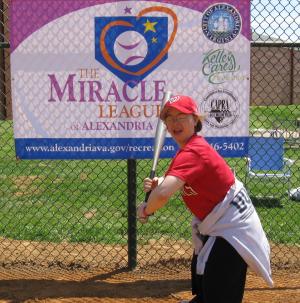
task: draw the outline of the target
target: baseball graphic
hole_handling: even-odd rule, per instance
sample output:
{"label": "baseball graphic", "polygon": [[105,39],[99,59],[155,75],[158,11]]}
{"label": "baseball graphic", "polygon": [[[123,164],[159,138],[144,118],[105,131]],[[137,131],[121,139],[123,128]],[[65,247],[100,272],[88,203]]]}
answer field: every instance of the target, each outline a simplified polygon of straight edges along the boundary
{"label": "baseball graphic", "polygon": [[115,55],[119,61],[125,65],[129,65],[130,66],[139,64],[143,61],[147,54],[148,48],[147,43],[144,37],[139,33],[135,31],[126,31],[119,35],[116,40],[114,46],[114,51]]}

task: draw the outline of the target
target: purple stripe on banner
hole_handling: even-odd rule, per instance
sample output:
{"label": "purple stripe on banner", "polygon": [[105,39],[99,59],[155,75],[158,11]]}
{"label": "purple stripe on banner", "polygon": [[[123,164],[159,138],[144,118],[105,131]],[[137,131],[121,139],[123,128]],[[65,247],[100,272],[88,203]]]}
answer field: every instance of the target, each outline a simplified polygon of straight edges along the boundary
{"label": "purple stripe on banner", "polygon": [[116,2],[113,0],[11,0],[10,9],[10,18],[9,18],[11,33],[11,37],[10,42],[11,52],[24,40],[34,32],[51,21],[74,11],[100,4]]}
{"label": "purple stripe on banner", "polygon": [[250,0],[232,0],[228,1],[212,0],[156,0],[163,3],[169,3],[203,12],[206,8],[214,4],[219,3],[217,4],[223,3],[221,4],[227,3],[234,6],[239,12],[241,16],[242,20],[242,27],[241,34],[245,36],[248,40],[251,40],[251,36],[250,15]]}
{"label": "purple stripe on banner", "polygon": [[[11,53],[15,50],[19,44],[34,32],[46,24],[54,20],[71,12],[81,9],[101,4],[110,3],[115,3],[115,4],[124,2],[125,0],[116,1],[112,0],[10,0],[10,15],[9,19],[11,32],[10,33],[10,41]],[[242,34],[250,40],[251,39],[250,24],[250,0],[232,0],[227,2],[233,5],[240,13],[243,20]],[[200,11],[215,3],[221,3],[217,0],[156,0],[157,4],[162,3],[172,4]],[[128,0],[125,5],[129,5]]]}

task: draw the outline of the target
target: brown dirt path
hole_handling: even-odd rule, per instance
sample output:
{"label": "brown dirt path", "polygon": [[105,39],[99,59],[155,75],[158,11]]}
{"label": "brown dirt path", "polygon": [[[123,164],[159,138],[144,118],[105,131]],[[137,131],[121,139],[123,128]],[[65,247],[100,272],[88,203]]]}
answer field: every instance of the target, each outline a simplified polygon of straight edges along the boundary
{"label": "brown dirt path", "polygon": [[[80,270],[76,271],[70,271],[58,269],[33,268],[27,267],[21,268],[2,268],[0,271],[0,302],[11,303],[22,302],[26,303],[41,302],[45,303],[84,302],[126,303],[130,302],[134,303],[143,302],[147,303],[154,302],[178,303],[183,299],[189,299],[191,296],[189,289],[189,272],[183,272],[175,275],[166,273],[162,279],[156,274],[148,273],[147,270],[132,272],[120,269],[108,272],[88,272]],[[300,303],[300,273],[289,270],[277,270],[273,275],[275,286],[273,289],[268,288],[264,281],[251,272],[248,274],[245,294],[243,303]]]}

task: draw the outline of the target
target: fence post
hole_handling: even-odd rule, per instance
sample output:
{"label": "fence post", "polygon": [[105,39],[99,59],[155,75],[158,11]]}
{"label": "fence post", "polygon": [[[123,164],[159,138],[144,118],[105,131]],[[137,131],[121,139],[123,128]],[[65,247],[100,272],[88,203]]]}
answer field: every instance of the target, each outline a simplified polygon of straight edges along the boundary
{"label": "fence post", "polygon": [[137,263],[137,235],[136,212],[136,159],[129,159],[127,160],[128,192],[128,266],[131,271],[136,267]]}
{"label": "fence post", "polygon": [[291,105],[293,104],[294,94],[294,49],[295,48],[291,47],[290,54],[290,63],[291,61],[290,68],[290,96],[289,100],[290,100],[289,104]]}

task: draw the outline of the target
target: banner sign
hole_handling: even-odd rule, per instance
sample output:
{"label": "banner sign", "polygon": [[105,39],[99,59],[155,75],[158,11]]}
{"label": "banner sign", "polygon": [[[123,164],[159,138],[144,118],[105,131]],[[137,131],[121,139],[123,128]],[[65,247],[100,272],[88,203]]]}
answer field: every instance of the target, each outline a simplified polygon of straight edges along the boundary
{"label": "banner sign", "polygon": [[[50,0],[11,0],[10,15],[12,90],[15,144],[17,157],[24,159],[109,159],[152,158],[154,136],[164,92],[168,90],[175,94],[189,95],[197,101],[201,112],[206,118],[201,133],[224,157],[238,157],[246,155],[248,134],[250,66],[250,0],[210,1],[164,0],[151,1],[65,0],[54,1]],[[179,147],[168,135],[160,157],[172,157]]]}

